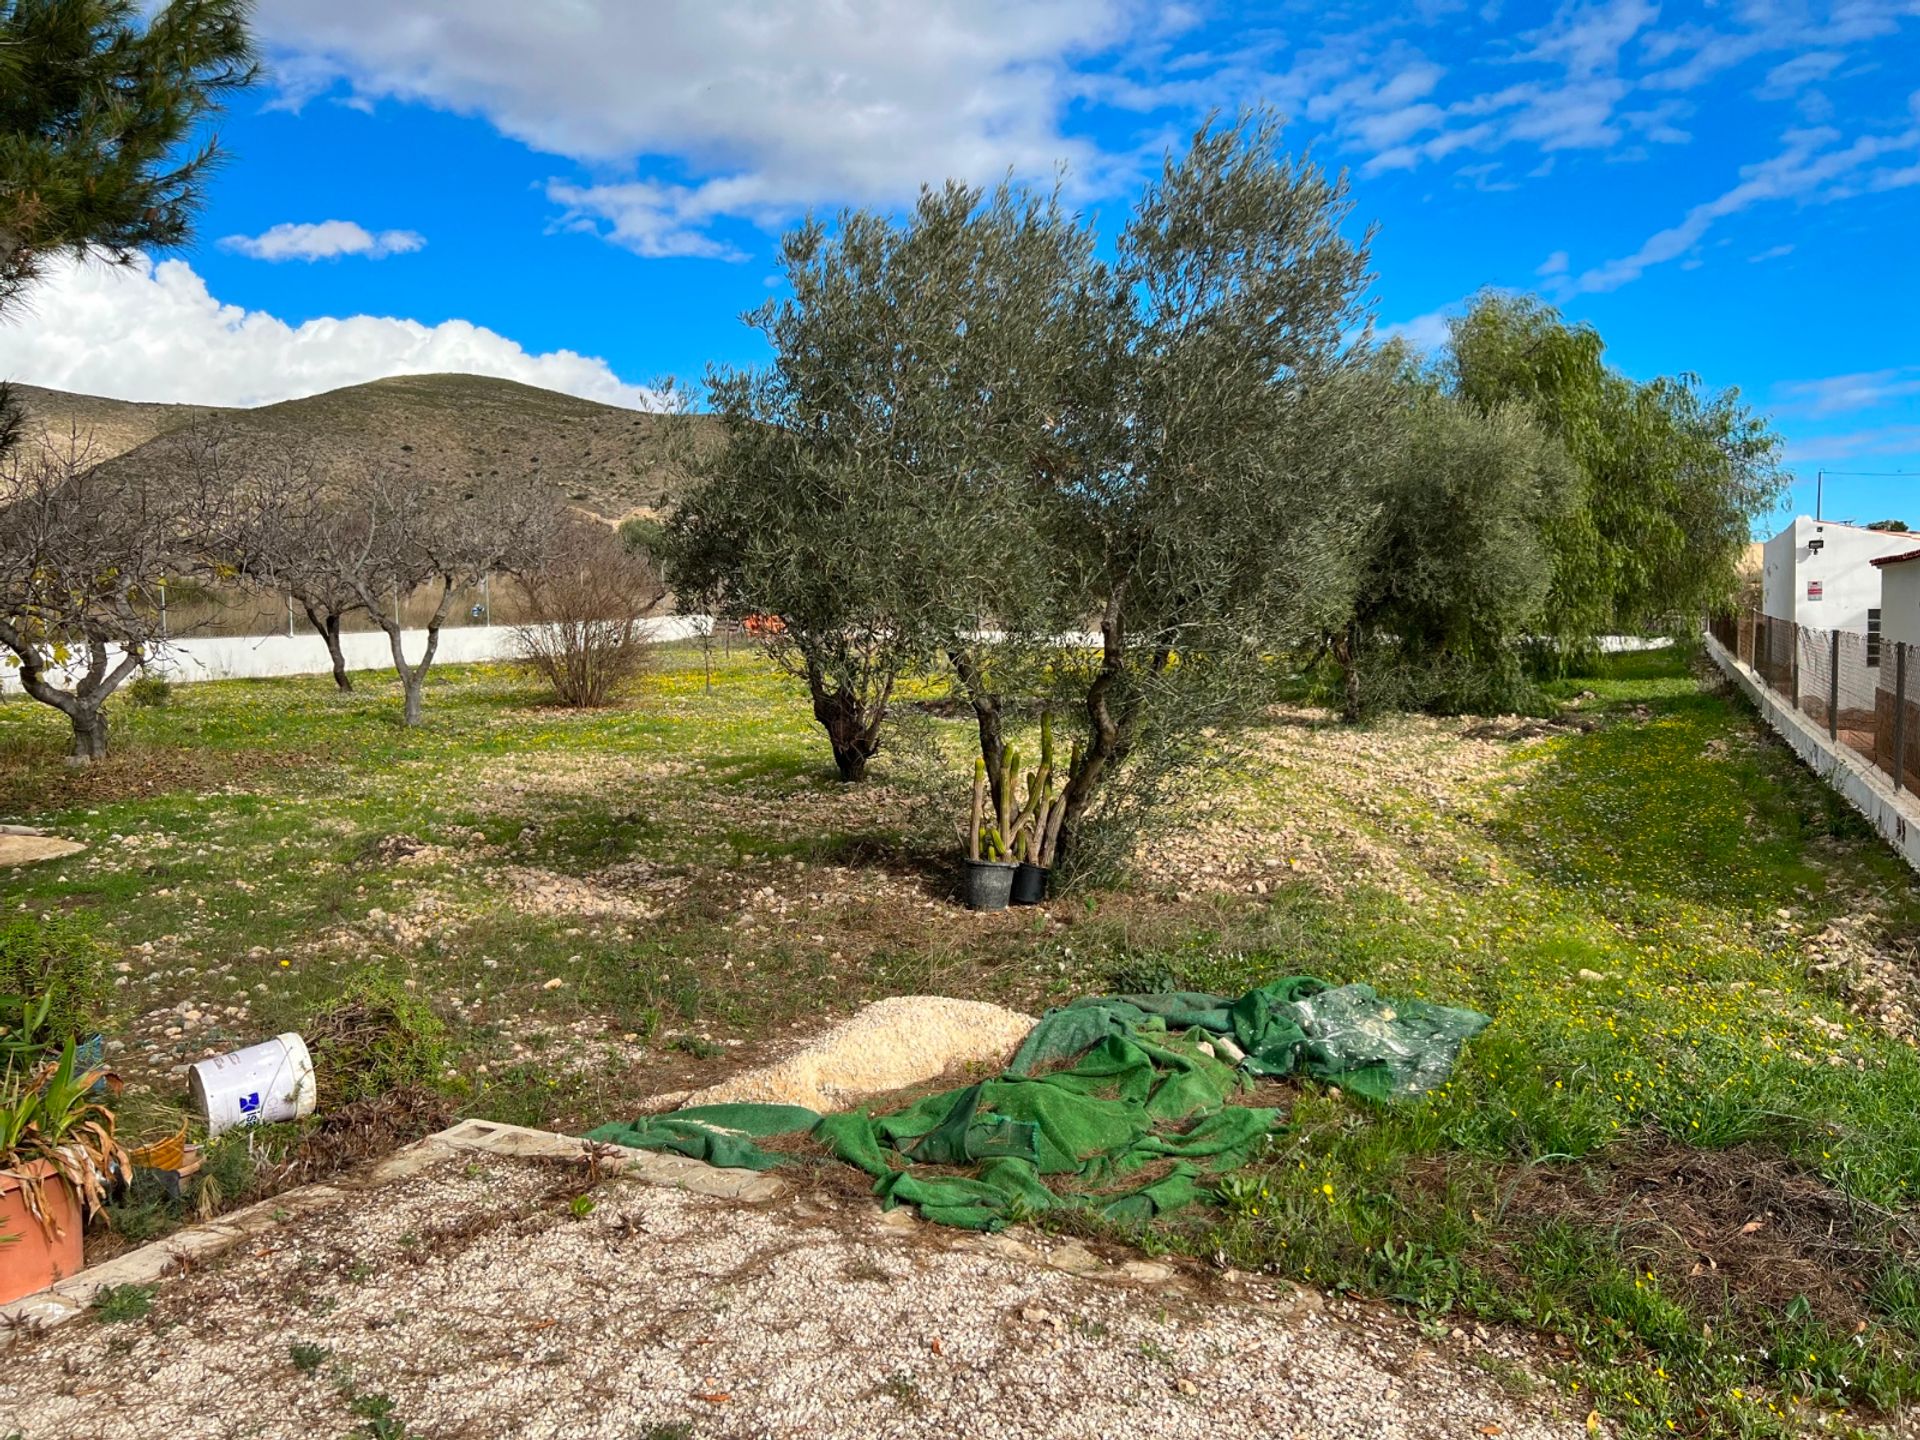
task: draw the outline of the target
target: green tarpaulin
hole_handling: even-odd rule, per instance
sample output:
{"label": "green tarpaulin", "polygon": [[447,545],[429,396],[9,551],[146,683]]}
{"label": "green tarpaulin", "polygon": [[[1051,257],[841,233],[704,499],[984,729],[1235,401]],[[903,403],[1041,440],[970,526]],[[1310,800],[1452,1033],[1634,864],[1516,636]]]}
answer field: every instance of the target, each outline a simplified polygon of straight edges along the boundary
{"label": "green tarpaulin", "polygon": [[867,1172],[885,1204],[912,1203],[930,1220],[975,1229],[997,1229],[1012,1220],[1059,1206],[1087,1207],[1115,1219],[1144,1220],[1197,1199],[1203,1178],[1242,1167],[1283,1120],[1278,1110],[1231,1103],[1250,1078],[1308,1074],[1378,1101],[1423,1092],[1450,1072],[1461,1043],[1489,1023],[1475,1011],[1381,999],[1367,985],[1335,986],[1300,976],[1274,982],[1238,998],[1189,993],[1090,998],[1047,1012],[1000,1077],[931,1096],[877,1116],[867,1107],[824,1117],[801,1107],[739,1104],[703,1107],[598,1127],[587,1139],[689,1155],[720,1165],[763,1170],[801,1158],[754,1142],[804,1134],[812,1147]]}

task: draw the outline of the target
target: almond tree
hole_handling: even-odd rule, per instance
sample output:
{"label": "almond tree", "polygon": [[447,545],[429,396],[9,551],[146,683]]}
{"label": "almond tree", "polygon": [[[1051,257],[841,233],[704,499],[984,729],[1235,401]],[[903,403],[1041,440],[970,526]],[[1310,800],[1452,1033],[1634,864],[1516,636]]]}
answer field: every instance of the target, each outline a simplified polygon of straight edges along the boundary
{"label": "almond tree", "polygon": [[235,573],[224,558],[239,552],[240,498],[219,473],[205,470],[179,483],[149,485],[129,466],[98,466],[77,439],[25,448],[0,462],[0,639],[27,695],[62,712],[72,725],[72,759],[80,764],[105,758],[108,748],[107,698],[166,645],[165,587],[169,581],[195,575],[229,578]]}
{"label": "almond tree", "polygon": [[[274,508],[268,533],[299,534],[311,548],[298,563],[309,592],[351,596],[388,637],[393,663],[404,692],[404,723],[412,727],[420,722],[425,679],[438,651],[440,634],[458,596],[495,572],[528,572],[540,566],[559,528],[563,509],[551,487],[534,475],[504,479],[449,494],[447,483],[409,470],[377,470],[347,479],[307,480],[296,496]],[[405,604],[422,591],[434,599],[419,659],[409,662],[405,650]],[[278,583],[271,559],[257,572],[266,583]],[[271,541],[263,548],[270,554],[278,547]]]}

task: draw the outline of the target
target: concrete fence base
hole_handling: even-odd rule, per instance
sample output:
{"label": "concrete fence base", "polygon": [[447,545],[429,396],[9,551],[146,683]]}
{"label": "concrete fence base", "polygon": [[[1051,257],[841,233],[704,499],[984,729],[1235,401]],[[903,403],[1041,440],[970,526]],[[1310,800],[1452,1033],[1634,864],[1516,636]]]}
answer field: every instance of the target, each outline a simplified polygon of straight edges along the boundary
{"label": "concrete fence base", "polygon": [[1825,783],[1847,800],[1916,870],[1920,870],[1920,798],[1907,790],[1895,791],[1887,777],[1849,748],[1828,738],[1825,725],[1802,713],[1766,687],[1759,675],[1708,634],[1701,637],[1707,655],[1751,700],[1767,723]]}
{"label": "concrete fence base", "polygon": [[[329,674],[332,665],[322,636],[307,634],[233,637],[207,636],[181,638],[171,642],[150,659],[148,669],[175,682]],[[462,626],[442,629],[435,662],[454,664],[509,659],[518,654],[515,626]],[[383,631],[343,634],[340,642],[349,671],[391,669],[392,659],[389,639]],[[701,633],[712,623],[706,616],[667,616],[640,621],[650,639],[661,642],[689,639]],[[423,630],[403,631],[403,650],[411,662],[424,652],[428,634]],[[0,667],[0,692],[19,692],[17,670]]]}

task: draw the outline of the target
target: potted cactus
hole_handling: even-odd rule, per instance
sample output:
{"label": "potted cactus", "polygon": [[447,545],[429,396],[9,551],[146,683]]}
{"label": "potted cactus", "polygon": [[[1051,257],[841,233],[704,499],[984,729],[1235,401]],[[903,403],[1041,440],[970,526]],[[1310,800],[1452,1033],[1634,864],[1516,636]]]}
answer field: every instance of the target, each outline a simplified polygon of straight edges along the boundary
{"label": "potted cactus", "polygon": [[999,910],[1010,904],[1038,904],[1045,896],[1046,885],[1064,815],[1064,797],[1053,792],[1054,759],[1050,717],[1043,717],[1041,760],[1025,777],[1025,797],[1018,795],[1022,775],[1020,750],[1010,745],[1002,748],[997,769],[998,786],[990,786],[986,759],[976,758],[964,893],[968,909]]}
{"label": "potted cactus", "polygon": [[[1043,902],[1065,812],[1065,797],[1052,789],[1055,772],[1051,716],[1043,713],[1041,729],[1041,755],[1039,765],[1026,776],[1026,797],[1013,824],[1020,843],[1016,853],[1017,863],[1010,890],[1011,905],[1031,905]],[[1077,761],[1077,748],[1068,766]]]}
{"label": "potted cactus", "polygon": [[968,909],[982,911],[1000,910],[1007,907],[1015,866],[1008,838],[1010,791],[1003,758],[1003,781],[997,806],[989,804],[987,767],[984,758],[976,758],[962,896]]}
{"label": "potted cactus", "polygon": [[77,1272],[83,1264],[82,1229],[88,1214],[103,1207],[111,1178],[129,1173],[129,1161],[114,1137],[114,1115],[89,1097],[100,1071],[79,1068],[74,1044],[69,1040],[60,1058],[29,1069],[15,1066],[0,1074],[0,1304],[36,1292]]}

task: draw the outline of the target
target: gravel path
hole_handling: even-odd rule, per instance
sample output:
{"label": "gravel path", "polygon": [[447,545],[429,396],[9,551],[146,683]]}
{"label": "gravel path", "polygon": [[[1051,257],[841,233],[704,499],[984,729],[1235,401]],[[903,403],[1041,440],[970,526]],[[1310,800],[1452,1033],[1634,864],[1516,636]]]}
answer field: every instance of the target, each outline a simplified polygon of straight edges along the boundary
{"label": "gravel path", "polygon": [[1018,1239],[962,1236],[853,1203],[799,1195],[752,1207],[619,1180],[600,1186],[589,1214],[575,1216],[580,1168],[479,1156],[451,1161],[285,1224],[163,1286],[146,1318],[112,1324],[91,1317],[16,1344],[0,1363],[0,1427],[30,1440],[153,1437],[602,1437],[667,1440],[689,1437],[1341,1437],[1585,1437],[1583,1416],[1552,1413],[1550,1385],[1523,1399],[1513,1350],[1435,1348],[1404,1318],[1230,1275],[1169,1277],[1143,1262],[1092,1278],[1039,1263]]}

